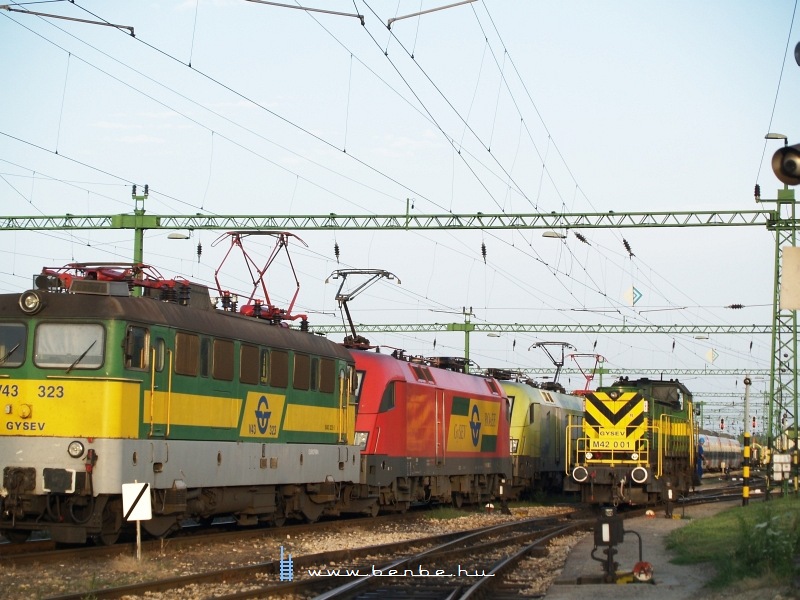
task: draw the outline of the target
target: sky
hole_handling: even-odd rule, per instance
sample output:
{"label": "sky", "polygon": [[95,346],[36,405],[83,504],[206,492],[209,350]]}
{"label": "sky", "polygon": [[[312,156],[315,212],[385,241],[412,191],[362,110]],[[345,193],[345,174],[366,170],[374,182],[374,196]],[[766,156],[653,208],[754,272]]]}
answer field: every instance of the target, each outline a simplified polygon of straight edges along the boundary
{"label": "sky", "polygon": [[[478,0],[434,11],[453,2],[335,0],[302,5],[322,12],[243,0],[120,2],[76,1],[9,4],[15,11],[0,10],[0,203],[2,216],[112,215],[133,213],[132,184],[150,189],[142,206],[149,215],[346,215],[456,214],[738,211],[770,209],[781,185],[770,169],[771,156],[783,142],[764,139],[767,132],[783,133],[791,144],[800,134],[800,68],[794,60],[796,1],[575,2]],[[373,284],[348,304],[357,324],[464,323],[541,324],[770,325],[772,318],[776,237],[763,226],[742,227],[583,229],[560,238],[543,238],[541,230],[303,231],[290,238],[289,251],[300,285],[295,311],[309,314],[312,326],[343,323],[335,297],[340,281],[325,282],[336,269],[386,269],[396,277]],[[770,369],[771,341],[768,335],[572,334],[476,333],[470,335],[470,357],[478,366],[516,369],[553,367],[538,342],[566,342],[580,354],[601,354],[614,373],[636,375],[636,369]],[[0,231],[0,293],[16,293],[31,287],[34,273],[71,262],[130,262],[134,256],[131,230]],[[168,230],[148,230],[143,259],[168,277],[179,275],[211,285],[231,244],[221,231],[186,231],[189,240],[168,239]],[[743,376],[680,376],[706,403],[706,427],[717,426],[717,414],[742,425]],[[364,333],[373,343],[423,356],[463,356],[464,333]],[[296,288],[289,263],[281,253],[267,272],[270,300],[287,306]],[[218,275],[223,288],[250,295],[252,283],[241,256],[231,254]],[[245,241],[249,254],[262,266],[273,251],[272,238],[252,236]],[[762,423],[765,379],[754,376],[752,414]],[[567,389],[584,388],[583,376],[561,375]],[[761,185],[762,204],[754,201],[754,184]],[[642,295],[634,305],[629,298],[633,287]]]}

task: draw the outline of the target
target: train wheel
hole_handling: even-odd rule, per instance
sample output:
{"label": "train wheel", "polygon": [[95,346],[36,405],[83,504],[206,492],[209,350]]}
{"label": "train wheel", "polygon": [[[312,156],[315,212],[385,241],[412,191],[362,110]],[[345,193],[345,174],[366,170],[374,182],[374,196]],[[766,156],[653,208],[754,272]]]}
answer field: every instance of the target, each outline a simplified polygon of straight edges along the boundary
{"label": "train wheel", "polygon": [[120,531],[118,530],[114,532],[103,532],[92,537],[94,543],[98,546],[111,546],[117,543],[119,539],[120,535]]}
{"label": "train wheel", "polygon": [[29,539],[31,532],[26,530],[2,530],[0,533],[7,538],[10,542],[15,543],[24,543]]}
{"label": "train wheel", "polygon": [[93,536],[94,543],[99,546],[109,546],[113,545],[118,541],[121,532],[122,522],[121,504],[117,501],[112,501],[107,503],[103,510],[101,533]]}
{"label": "train wheel", "polygon": [[276,494],[275,500],[276,502],[276,510],[272,515],[270,521],[273,526],[277,527],[281,527],[285,524],[287,519],[286,514],[286,507],[285,502],[281,494]]}

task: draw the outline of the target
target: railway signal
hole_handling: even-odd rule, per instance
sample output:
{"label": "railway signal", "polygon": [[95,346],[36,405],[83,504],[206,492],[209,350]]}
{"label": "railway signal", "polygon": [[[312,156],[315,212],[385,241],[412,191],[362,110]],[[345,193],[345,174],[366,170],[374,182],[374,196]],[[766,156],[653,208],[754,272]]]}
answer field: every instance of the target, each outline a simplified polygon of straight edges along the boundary
{"label": "railway signal", "polygon": [[777,178],[783,183],[787,185],[796,185],[800,184],[800,144],[790,146],[786,145],[775,152],[772,159],[772,169]]}

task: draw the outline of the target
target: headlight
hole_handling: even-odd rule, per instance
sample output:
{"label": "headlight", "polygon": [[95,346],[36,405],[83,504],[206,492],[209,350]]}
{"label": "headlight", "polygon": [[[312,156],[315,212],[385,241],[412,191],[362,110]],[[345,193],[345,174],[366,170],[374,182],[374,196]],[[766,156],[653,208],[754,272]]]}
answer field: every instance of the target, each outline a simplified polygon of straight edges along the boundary
{"label": "headlight", "polygon": [[77,441],[72,441],[68,446],[67,450],[69,455],[74,458],[81,458],[84,453],[84,446],[81,442]]}
{"label": "headlight", "polygon": [[41,292],[34,290],[28,290],[20,295],[18,303],[21,310],[25,313],[31,315],[38,313],[45,305],[44,298]]}
{"label": "headlight", "polygon": [[639,459],[639,454],[635,452],[631,454],[631,459],[634,460],[634,461]]}
{"label": "headlight", "polygon": [[366,447],[369,433],[367,432],[355,432],[354,441],[355,445],[359,446],[363,449],[367,448]]}
{"label": "headlight", "polygon": [[593,457],[593,453],[591,452],[586,452],[585,457],[587,460],[591,460]]}
{"label": "headlight", "polygon": [[511,439],[510,442],[510,451],[512,454],[516,454],[518,447],[519,440],[517,439]]}

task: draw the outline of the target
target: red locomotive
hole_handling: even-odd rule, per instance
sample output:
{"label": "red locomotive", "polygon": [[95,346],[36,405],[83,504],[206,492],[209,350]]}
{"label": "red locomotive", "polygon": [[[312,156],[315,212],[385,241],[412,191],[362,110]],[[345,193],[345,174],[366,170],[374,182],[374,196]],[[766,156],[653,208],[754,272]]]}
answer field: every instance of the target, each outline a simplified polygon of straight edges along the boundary
{"label": "red locomotive", "polygon": [[456,507],[466,503],[478,503],[502,497],[505,480],[511,476],[508,400],[501,386],[494,378],[463,373],[463,359],[410,359],[397,352],[392,355],[362,350],[351,350],[356,362],[358,381],[355,443],[361,446],[361,493],[378,498],[381,511],[404,510],[414,503],[453,503]]}

